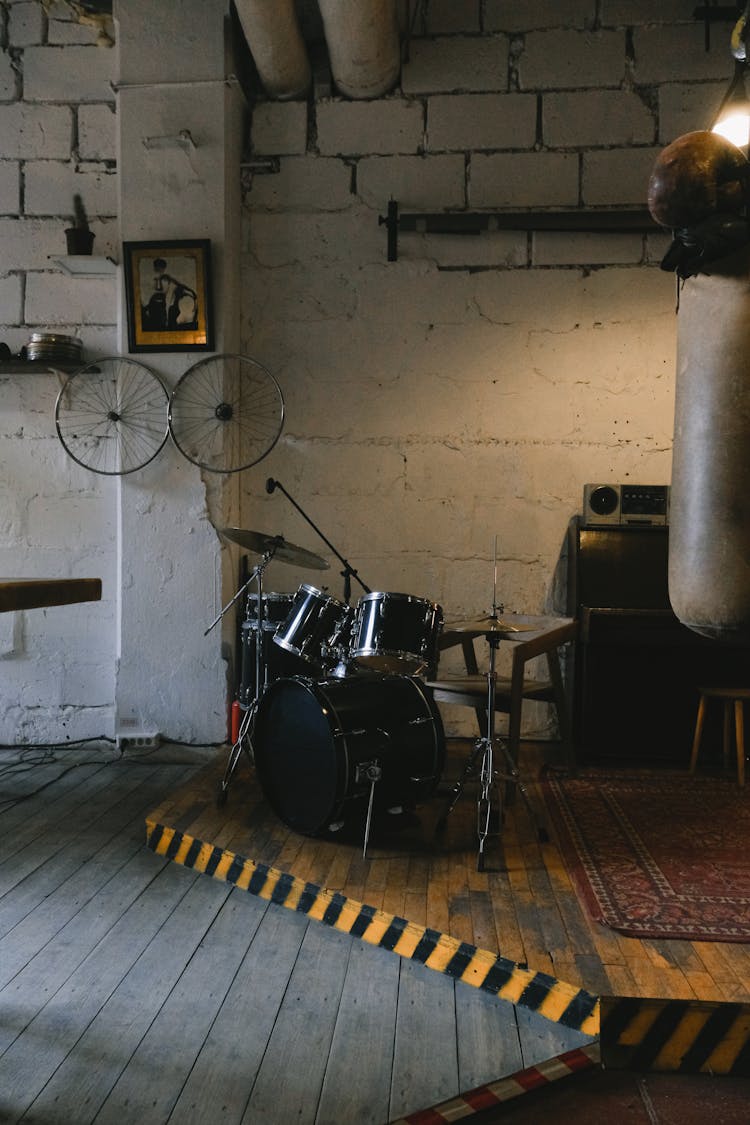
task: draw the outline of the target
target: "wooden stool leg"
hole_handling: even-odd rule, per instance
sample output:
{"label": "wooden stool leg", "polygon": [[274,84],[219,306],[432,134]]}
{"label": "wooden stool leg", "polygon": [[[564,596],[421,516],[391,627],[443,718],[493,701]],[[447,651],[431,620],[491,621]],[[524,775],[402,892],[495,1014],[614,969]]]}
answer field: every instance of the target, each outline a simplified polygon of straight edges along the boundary
{"label": "wooden stool leg", "polygon": [[732,702],[728,700],[724,703],[723,716],[723,740],[722,744],[723,750],[723,762],[725,770],[729,768],[731,751],[733,725]]}
{"label": "wooden stool leg", "polygon": [[697,763],[698,755],[704,722],[707,702],[705,696],[701,694],[698,707],[694,737],[690,762],[690,772],[694,773]]}
{"label": "wooden stool leg", "polygon": [[744,724],[743,703],[741,699],[736,699],[734,704],[736,745],[738,782],[740,786],[744,786],[745,782],[745,759],[744,736]]}

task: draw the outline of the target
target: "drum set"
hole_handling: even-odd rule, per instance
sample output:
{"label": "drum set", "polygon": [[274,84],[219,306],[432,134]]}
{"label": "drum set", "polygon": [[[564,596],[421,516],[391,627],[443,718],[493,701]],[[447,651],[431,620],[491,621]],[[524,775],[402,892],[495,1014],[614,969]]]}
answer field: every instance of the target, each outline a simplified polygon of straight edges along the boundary
{"label": "drum set", "polygon": [[[445,736],[441,717],[427,682],[436,678],[444,611],[438,603],[408,594],[370,591],[358,578],[365,592],[353,606],[306,582],[294,594],[263,591],[263,574],[272,559],[308,569],[327,569],[326,560],[279,537],[237,528],[224,528],[223,536],[262,557],[246,582],[206,631],[245,593],[246,613],[241,628],[241,684],[238,697],[242,717],[216,797],[222,806],[241,755],[245,752],[276,815],[293,830],[309,835],[339,831],[352,813],[365,814],[363,852],[366,857],[373,812],[398,813],[432,797],[441,779],[445,760]],[[494,735],[495,655],[500,638],[522,629],[499,619],[493,597],[493,613],[481,621],[452,625],[450,629],[486,637],[489,643],[487,731],[477,740],[436,828],[441,833],[472,771],[477,773],[480,788],[477,802],[478,868],[483,871],[485,843],[492,830],[493,792],[501,824],[500,782],[515,782],[532,812],[507,746]],[[345,564],[345,596],[349,593],[348,576],[355,573]],[[503,750],[508,769],[497,770]]]}

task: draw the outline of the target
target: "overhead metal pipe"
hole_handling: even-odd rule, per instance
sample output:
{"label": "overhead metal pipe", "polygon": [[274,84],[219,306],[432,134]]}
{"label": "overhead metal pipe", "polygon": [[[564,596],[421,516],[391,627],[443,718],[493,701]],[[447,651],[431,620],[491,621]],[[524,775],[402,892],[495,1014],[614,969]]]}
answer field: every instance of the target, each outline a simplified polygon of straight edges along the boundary
{"label": "overhead metal pipe", "polygon": [[269,97],[280,100],[304,99],[311,85],[311,65],[296,14],[294,0],[235,0],[235,8],[262,84]]}
{"label": "overhead metal pipe", "polygon": [[356,99],[374,98],[389,92],[399,81],[401,63],[399,23],[397,0],[318,0],[326,40],[333,79],[339,92],[348,97]]}

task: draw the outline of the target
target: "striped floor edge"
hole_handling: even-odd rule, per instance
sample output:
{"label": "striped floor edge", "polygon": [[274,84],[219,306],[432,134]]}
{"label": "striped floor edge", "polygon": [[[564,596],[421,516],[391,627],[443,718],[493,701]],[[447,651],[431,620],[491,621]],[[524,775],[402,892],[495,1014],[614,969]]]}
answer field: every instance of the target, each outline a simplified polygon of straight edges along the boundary
{"label": "striped floor edge", "polygon": [[551,1021],[594,1037],[599,1034],[599,997],[541,972],[535,972],[497,954],[381,911],[263,864],[205,842],[180,831],[146,819],[146,844],[153,852],[181,865],[233,885],[261,898],[305,914],[337,930],[421,963],[429,968],[494,994],[499,998],[530,1009]]}
{"label": "striped floor edge", "polygon": [[574,1049],[487,1085],[475,1089],[431,1108],[416,1112],[392,1122],[391,1125],[443,1125],[447,1122],[453,1122],[491,1108],[568,1076],[599,1065],[599,1048],[597,1043],[583,1048]]}

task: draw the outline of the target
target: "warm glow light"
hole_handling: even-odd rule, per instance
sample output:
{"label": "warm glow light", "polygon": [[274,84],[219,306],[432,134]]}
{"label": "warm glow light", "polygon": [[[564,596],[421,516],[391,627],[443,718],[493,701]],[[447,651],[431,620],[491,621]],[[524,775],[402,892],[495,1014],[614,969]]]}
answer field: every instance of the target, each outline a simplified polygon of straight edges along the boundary
{"label": "warm glow light", "polygon": [[739,148],[747,148],[750,141],[750,106],[747,111],[736,109],[720,119],[712,128],[712,132],[719,134]]}

